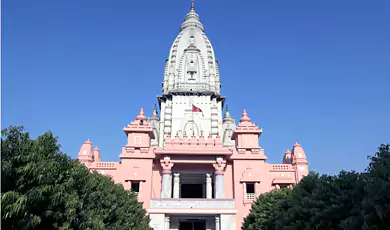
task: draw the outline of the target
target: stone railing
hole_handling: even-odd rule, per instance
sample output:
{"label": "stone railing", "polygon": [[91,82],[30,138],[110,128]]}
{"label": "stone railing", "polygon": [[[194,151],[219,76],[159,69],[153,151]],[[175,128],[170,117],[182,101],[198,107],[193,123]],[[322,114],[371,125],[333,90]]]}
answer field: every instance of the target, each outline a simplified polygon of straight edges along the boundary
{"label": "stone railing", "polygon": [[116,168],[117,166],[117,162],[96,162],[96,164],[95,168]]}
{"label": "stone railing", "polygon": [[173,137],[175,138],[171,138],[171,136],[167,136],[164,141],[166,147],[167,146],[194,146],[205,147],[222,147],[222,141],[220,136],[218,136],[214,139],[211,137],[206,138],[203,136],[199,136],[201,137],[197,138],[194,136],[190,137],[184,136],[185,137],[181,138],[178,136]]}
{"label": "stone railing", "polygon": [[224,209],[235,208],[235,203],[234,199],[152,199],[150,203],[150,208],[156,208],[160,209],[162,208],[166,208],[173,209],[171,208],[188,209]]}
{"label": "stone railing", "polygon": [[251,200],[255,199],[256,198],[255,193],[246,193],[246,199]]}
{"label": "stone railing", "polygon": [[271,170],[274,171],[289,171],[293,170],[293,169],[292,165],[288,164],[272,164],[272,166]]}

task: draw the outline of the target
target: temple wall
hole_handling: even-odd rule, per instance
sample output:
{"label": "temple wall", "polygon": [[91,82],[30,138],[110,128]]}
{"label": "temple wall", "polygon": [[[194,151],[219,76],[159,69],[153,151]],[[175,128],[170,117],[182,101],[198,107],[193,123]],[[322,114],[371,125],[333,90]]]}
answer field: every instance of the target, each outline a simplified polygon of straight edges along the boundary
{"label": "temple wall", "polygon": [[159,160],[154,160],[153,164],[152,179],[151,198],[160,198],[161,194],[162,182],[162,176],[161,171],[162,173],[162,168],[160,163]]}
{"label": "temple wall", "polygon": [[224,178],[224,182],[225,198],[228,199],[233,199],[234,197],[233,180],[233,166],[232,162],[228,162],[225,169]]}

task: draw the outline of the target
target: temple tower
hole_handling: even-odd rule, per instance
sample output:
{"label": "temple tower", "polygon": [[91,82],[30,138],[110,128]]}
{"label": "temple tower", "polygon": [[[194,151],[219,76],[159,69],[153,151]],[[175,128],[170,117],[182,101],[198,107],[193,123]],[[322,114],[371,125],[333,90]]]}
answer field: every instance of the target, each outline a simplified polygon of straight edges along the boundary
{"label": "temple tower", "polygon": [[199,16],[195,11],[193,3],[191,8],[180,28],[180,32],[172,44],[168,58],[166,61],[162,91],[162,95],[157,98],[160,106],[160,125],[157,131],[158,135],[157,139],[152,143],[158,143],[159,146],[164,146],[164,140],[166,136],[193,136],[198,137],[202,135],[208,137],[222,136],[224,133],[223,127],[222,110],[225,98],[220,95],[220,85],[218,65],[212,45],[204,32],[204,27],[200,20]]}

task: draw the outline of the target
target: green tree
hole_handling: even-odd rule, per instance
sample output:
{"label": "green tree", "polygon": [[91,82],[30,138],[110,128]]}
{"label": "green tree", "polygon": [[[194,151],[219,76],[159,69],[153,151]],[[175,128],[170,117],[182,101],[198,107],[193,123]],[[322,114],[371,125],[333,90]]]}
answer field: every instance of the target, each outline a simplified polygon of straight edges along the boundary
{"label": "green tree", "polygon": [[275,228],[276,218],[280,212],[283,212],[288,209],[287,201],[291,194],[291,190],[287,189],[281,189],[279,190],[274,190],[270,192],[262,194],[257,198],[255,202],[252,206],[249,215],[244,219],[244,223],[242,227],[243,230],[273,229]]}
{"label": "green tree", "polygon": [[340,229],[359,229],[363,223],[361,208],[361,201],[364,195],[364,184],[362,183],[364,176],[359,173],[342,171],[339,175],[334,176],[322,175],[311,173],[301,181],[298,185],[294,187],[288,206],[291,207],[285,212],[280,214],[277,222],[276,229],[321,229],[325,230]]}
{"label": "green tree", "polygon": [[148,229],[149,220],[145,211],[132,193],[124,190],[122,185],[114,184],[110,178],[96,173],[90,173],[87,168],[76,160],[71,159],[60,151],[60,147],[57,143],[57,138],[53,137],[52,133],[48,132],[34,140],[30,139],[28,132],[24,132],[23,127],[11,127],[2,131],[1,148],[2,179],[1,190],[2,228],[7,229],[128,229],[141,230]]}
{"label": "green tree", "polygon": [[243,229],[254,229],[299,230],[310,230],[314,229],[323,230],[336,230],[340,229],[351,230],[361,229],[368,230],[375,230],[390,229],[390,144],[382,144],[376,154],[370,158],[371,161],[365,173],[361,173],[341,171],[338,175],[333,176],[325,175],[320,175],[312,172],[296,185],[288,196],[283,196],[277,191],[264,194],[254,203],[248,216],[245,220]]}
{"label": "green tree", "polygon": [[390,144],[383,144],[379,147],[379,151],[375,153],[375,155],[369,158],[371,161],[367,169],[368,181],[365,187],[365,191],[366,195],[363,201],[363,205],[365,224],[364,223],[365,229],[390,229]]}

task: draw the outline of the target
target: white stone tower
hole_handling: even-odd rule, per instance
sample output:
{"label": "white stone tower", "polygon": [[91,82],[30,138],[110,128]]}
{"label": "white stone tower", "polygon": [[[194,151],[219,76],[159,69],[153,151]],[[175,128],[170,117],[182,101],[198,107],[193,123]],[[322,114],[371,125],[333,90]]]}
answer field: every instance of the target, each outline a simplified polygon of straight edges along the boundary
{"label": "white stone tower", "polygon": [[226,145],[232,146],[229,135],[224,133],[227,126],[230,130],[235,127],[235,122],[230,119],[228,125],[224,125],[224,121],[222,117],[222,109],[224,105],[225,97],[220,95],[220,82],[218,64],[211,44],[204,32],[204,27],[198,15],[195,11],[193,1],[191,8],[180,28],[180,32],[173,43],[165,67],[162,95],[158,97],[160,112],[159,126],[155,128],[155,133],[159,135],[152,143],[153,145],[164,146],[164,140],[166,136],[193,136],[198,137],[202,135],[206,137],[210,137],[214,138],[217,136],[225,137]]}

